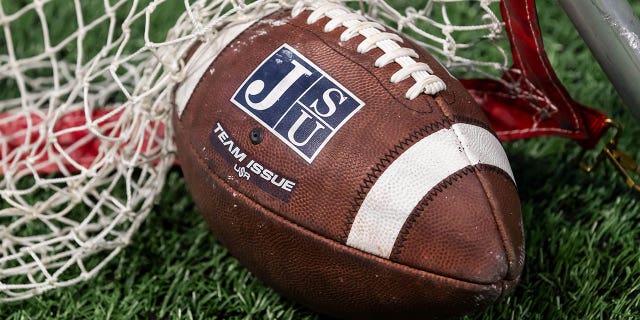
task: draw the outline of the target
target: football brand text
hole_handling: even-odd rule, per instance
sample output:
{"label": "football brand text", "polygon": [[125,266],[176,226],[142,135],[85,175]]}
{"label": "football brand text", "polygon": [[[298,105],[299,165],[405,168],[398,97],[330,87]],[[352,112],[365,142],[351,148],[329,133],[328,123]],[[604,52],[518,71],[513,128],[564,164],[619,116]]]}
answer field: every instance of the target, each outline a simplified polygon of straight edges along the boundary
{"label": "football brand text", "polygon": [[229,163],[233,165],[233,169],[239,178],[254,182],[257,186],[273,195],[286,201],[288,198],[288,194],[292,192],[296,186],[296,182],[269,168],[255,159],[250,159],[251,155],[239,147],[237,143],[224,128],[221,123],[218,122],[211,133],[209,140],[215,150]]}

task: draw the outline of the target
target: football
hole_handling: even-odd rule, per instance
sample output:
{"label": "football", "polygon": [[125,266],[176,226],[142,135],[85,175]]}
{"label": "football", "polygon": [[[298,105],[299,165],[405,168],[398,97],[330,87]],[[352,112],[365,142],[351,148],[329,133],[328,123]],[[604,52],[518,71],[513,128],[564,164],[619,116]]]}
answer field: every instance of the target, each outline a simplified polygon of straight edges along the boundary
{"label": "football", "polygon": [[459,82],[430,54],[401,35],[337,3],[316,1],[300,3],[292,8],[270,8],[260,17],[230,24],[210,38],[197,43],[184,55],[185,77],[173,91],[175,140],[179,160],[190,192],[218,240],[256,276],[282,294],[321,313],[343,318],[449,318],[480,310],[514,291],[524,263],[524,241],[519,197],[507,157],[483,113]]}

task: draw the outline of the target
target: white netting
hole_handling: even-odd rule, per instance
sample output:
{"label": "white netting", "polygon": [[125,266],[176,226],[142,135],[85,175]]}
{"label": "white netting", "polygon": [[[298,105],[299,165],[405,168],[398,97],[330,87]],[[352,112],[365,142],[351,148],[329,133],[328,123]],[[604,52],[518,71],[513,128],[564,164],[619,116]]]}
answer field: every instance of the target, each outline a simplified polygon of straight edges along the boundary
{"label": "white netting", "polygon": [[[97,272],[129,242],[132,235],[149,212],[163,186],[166,172],[174,162],[169,95],[173,85],[181,79],[182,62],[179,58],[195,40],[209,40],[230,21],[251,18],[271,5],[291,6],[295,1],[264,0],[260,1],[203,0],[194,2],[170,0],[107,0],[103,1],[35,0],[21,6],[14,0],[0,0],[0,174],[3,178],[0,182],[0,301],[23,299],[52,288],[70,285],[89,278]],[[439,55],[444,64],[454,69],[497,76],[508,67],[509,60],[503,48],[504,28],[498,15],[499,0],[440,0],[404,2],[406,1],[342,1],[410,35],[430,51]],[[456,16],[450,16],[448,8],[462,6]]]}

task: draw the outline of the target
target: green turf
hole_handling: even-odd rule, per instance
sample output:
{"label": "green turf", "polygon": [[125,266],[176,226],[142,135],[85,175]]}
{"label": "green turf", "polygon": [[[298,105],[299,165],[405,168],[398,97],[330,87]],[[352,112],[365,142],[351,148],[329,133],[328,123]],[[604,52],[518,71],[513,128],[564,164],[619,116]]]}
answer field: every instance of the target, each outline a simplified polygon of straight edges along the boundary
{"label": "green turf", "polygon": [[[640,318],[640,195],[627,189],[608,163],[591,175],[586,175],[577,169],[575,162],[579,149],[574,142],[556,138],[542,138],[506,144],[523,202],[524,223],[527,243],[527,260],[521,283],[512,296],[481,313],[467,317],[473,319],[621,319]],[[179,169],[173,169],[157,206],[142,226],[130,245],[95,278],[82,284],[49,292],[30,300],[0,305],[0,317],[4,319],[182,319],[315,319],[316,314],[280,296],[253,277],[211,235],[187,193]],[[640,160],[640,127],[624,107],[601,71],[553,0],[538,1],[547,51],[561,78],[573,96],[583,103],[596,107],[621,122],[627,130],[620,144]],[[640,14],[640,2],[633,1],[636,14]]]}

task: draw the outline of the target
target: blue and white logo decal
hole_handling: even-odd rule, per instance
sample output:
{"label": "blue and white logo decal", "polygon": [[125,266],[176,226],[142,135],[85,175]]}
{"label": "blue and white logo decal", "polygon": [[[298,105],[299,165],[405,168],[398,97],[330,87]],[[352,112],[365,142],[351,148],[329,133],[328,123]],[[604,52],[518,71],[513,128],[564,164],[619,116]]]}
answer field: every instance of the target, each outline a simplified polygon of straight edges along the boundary
{"label": "blue and white logo decal", "polygon": [[350,117],[364,105],[362,101],[288,44],[284,44],[266,59],[245,81],[232,98],[232,102],[267,128],[308,162],[311,163],[330,139]]}

